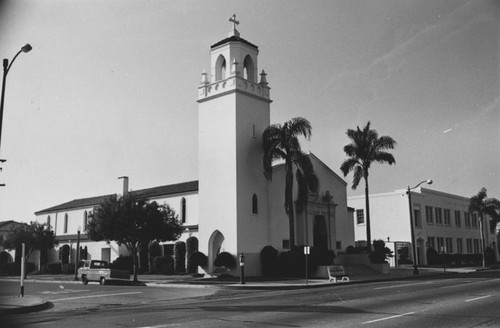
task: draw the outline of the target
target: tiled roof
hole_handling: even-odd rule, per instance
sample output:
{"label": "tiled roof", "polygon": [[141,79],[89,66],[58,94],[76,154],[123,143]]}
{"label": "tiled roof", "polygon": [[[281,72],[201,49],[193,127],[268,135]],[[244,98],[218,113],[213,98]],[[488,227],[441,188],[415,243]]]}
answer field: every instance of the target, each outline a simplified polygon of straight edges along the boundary
{"label": "tiled roof", "polygon": [[[129,192],[140,198],[150,198],[182,193],[194,191],[198,191],[198,181],[191,181],[187,182],[144,189]],[[86,208],[100,204],[107,198],[114,194],[110,194],[108,195],[78,199],[55,206],[36,212],[35,215],[46,214],[66,210],[80,208]]]}

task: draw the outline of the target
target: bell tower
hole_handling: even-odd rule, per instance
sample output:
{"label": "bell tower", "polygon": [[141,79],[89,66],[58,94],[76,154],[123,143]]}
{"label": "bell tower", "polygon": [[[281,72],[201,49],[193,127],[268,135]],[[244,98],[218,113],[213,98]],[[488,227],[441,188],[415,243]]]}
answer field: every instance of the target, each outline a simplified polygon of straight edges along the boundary
{"label": "bell tower", "polygon": [[[199,134],[199,247],[209,258],[209,271],[218,253],[227,251],[236,257],[243,252],[245,256],[247,274],[260,274],[260,250],[269,243],[268,206],[268,184],[263,174],[262,159],[262,132],[270,125],[270,91],[264,70],[258,77],[258,47],[242,38],[236,28],[239,23],[234,14],[229,20],[232,24],[231,32],[226,38],[212,45],[210,49],[210,76],[204,72],[198,90]],[[239,269],[233,273],[238,275]]]}

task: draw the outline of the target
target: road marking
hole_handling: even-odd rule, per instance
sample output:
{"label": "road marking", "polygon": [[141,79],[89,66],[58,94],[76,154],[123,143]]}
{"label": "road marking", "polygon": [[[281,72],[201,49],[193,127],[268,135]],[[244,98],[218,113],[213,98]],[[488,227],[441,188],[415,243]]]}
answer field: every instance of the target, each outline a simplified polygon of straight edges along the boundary
{"label": "road marking", "polygon": [[397,315],[392,316],[378,319],[365,322],[361,323],[364,324],[368,324],[382,321],[392,319],[397,318],[414,314],[416,312],[410,312],[408,313]]}
{"label": "road marking", "polygon": [[124,295],[141,294],[144,292],[130,292],[126,293],[118,293],[110,294],[92,295],[78,297],[74,297],[58,299],[50,300],[51,302],[62,301],[87,298],[104,297],[117,296]]}
{"label": "road marking", "polygon": [[485,295],[487,296],[483,296],[470,299],[465,300],[465,302],[469,302],[478,300],[490,297],[493,295]]}
{"label": "road marking", "polygon": [[39,293],[42,294],[50,294],[54,295],[59,294],[65,294],[76,293],[83,292],[87,292],[90,290],[79,290],[67,289],[63,289],[65,290],[55,291],[43,291]]}
{"label": "road marking", "polygon": [[385,289],[395,288],[400,287],[409,286],[413,286],[423,284],[432,284],[432,282],[423,282],[419,283],[412,283],[396,285],[386,286],[382,287],[378,287],[374,288],[374,290]]}

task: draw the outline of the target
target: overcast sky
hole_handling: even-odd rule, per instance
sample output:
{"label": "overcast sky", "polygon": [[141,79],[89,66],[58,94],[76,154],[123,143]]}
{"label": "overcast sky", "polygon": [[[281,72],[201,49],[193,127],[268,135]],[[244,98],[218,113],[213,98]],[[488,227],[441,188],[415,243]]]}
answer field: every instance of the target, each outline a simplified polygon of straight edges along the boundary
{"label": "overcast sky", "polygon": [[[226,37],[231,28],[228,18],[236,12],[241,36],[259,47],[259,69],[267,71],[272,100],[271,122],[276,123],[301,115],[311,121],[314,132],[310,142],[303,141],[304,150],[313,152],[342,177],[339,167],[345,158],[342,148],[348,141],[345,130],[371,122],[380,135],[389,135],[397,141],[394,166],[374,164],[370,172],[371,192],[387,192],[407,187],[429,178],[434,180],[433,189],[469,197],[485,186],[490,197],[500,198],[500,77],[499,0],[342,1],[140,1],[0,0],[0,57],[11,59],[23,44],[30,43],[34,50],[18,57],[8,75],[0,155],[7,160],[0,175],[0,213],[0,220],[34,220],[34,212],[75,199],[121,192],[119,176],[128,175],[133,190],[198,179],[197,149],[197,90],[203,69],[209,72],[209,46]],[[351,191],[352,174],[344,178],[349,184],[348,195],[363,193],[362,185],[355,191]]]}

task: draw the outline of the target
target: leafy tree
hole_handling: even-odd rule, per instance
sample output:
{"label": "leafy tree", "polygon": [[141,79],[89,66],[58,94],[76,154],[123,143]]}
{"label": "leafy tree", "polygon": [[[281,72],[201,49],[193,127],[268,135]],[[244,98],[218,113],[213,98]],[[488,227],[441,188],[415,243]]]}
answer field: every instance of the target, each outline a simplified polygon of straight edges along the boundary
{"label": "leafy tree", "polygon": [[373,162],[394,164],[395,160],[392,154],[385,151],[389,149],[393,149],[396,144],[395,140],[388,136],[383,136],[379,137],[377,131],[370,128],[370,122],[361,130],[358,125],[357,130],[348,129],[346,133],[352,142],[344,147],[344,151],[348,157],[340,167],[345,177],[350,171],[354,171],[352,189],[356,189],[362,177],[365,182],[366,231],[368,252],[371,253],[371,241],[370,214],[369,205],[369,186],[368,182],[369,170]]}
{"label": "leafy tree", "polygon": [[311,126],[308,120],[300,117],[296,117],[282,124],[274,124],[267,127],[263,134],[263,138],[262,143],[264,152],[263,161],[264,175],[268,181],[272,181],[272,163],[277,160],[283,160],[285,167],[285,202],[284,206],[289,218],[290,247],[295,246],[295,219],[293,195],[294,177],[294,167],[296,167],[296,177],[299,189],[297,202],[299,213],[303,204],[307,201],[308,189],[316,192],[318,183],[309,157],[302,151],[298,138],[301,135],[308,139],[311,135]]}
{"label": "leafy tree", "polygon": [[160,205],[157,203],[138,198],[133,193],[129,193],[120,197],[113,195],[104,200],[91,215],[88,225],[87,233],[90,239],[95,241],[104,240],[108,242],[113,241],[126,247],[133,259],[134,265],[134,281],[137,281],[138,259],[138,254],[143,245],[148,245],[152,240],[161,241],[172,241],[178,239],[182,231],[182,229],[174,210],[167,205]]}
{"label": "leafy tree", "polygon": [[[32,222],[29,224],[23,224],[12,227],[3,242],[3,246],[7,249],[11,250],[14,249],[21,249],[23,242],[25,245],[25,268],[27,268],[28,260],[34,250],[38,250],[40,251],[52,248],[59,243],[56,241],[54,232],[50,230],[47,224],[43,224],[36,222]],[[24,275],[28,275],[26,271]]]}
{"label": "leafy tree", "polygon": [[487,189],[483,187],[478,193],[470,198],[469,207],[469,213],[478,213],[481,226],[481,241],[482,243],[481,248],[482,252],[483,267],[485,264],[485,260],[484,256],[485,252],[483,224],[484,220],[484,216],[490,216],[491,218],[490,230],[494,231],[494,228],[500,220],[500,201],[495,198],[487,198]]}

